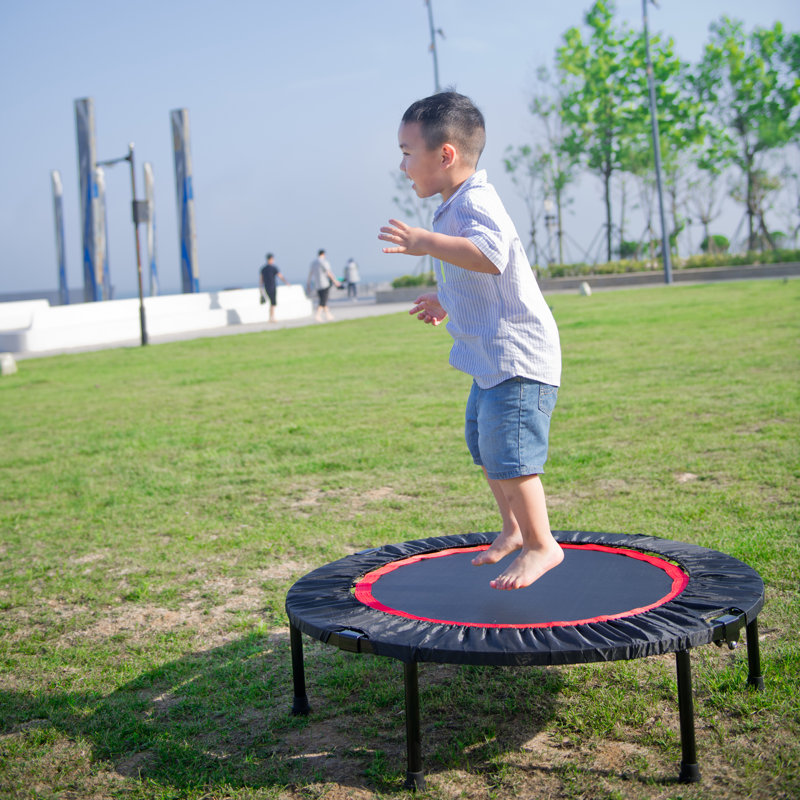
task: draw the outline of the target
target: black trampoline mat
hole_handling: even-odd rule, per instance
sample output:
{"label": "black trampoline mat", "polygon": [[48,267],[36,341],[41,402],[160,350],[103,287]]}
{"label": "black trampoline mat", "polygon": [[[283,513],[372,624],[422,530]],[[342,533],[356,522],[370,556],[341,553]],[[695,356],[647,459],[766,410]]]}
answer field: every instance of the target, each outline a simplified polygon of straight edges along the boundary
{"label": "black trampoline mat", "polygon": [[492,589],[488,583],[516,558],[514,553],[494,565],[472,566],[471,560],[477,552],[487,549],[489,544],[474,547],[462,547],[414,556],[387,564],[366,574],[355,586],[355,596],[358,601],[380,611],[402,617],[437,623],[486,627],[543,627],[583,624],[630,616],[647,611],[671,600],[685,588],[689,578],[679,567],[661,557],[623,548],[586,544],[563,544],[565,559],[559,566],[546,573],[529,587],[512,591]]}

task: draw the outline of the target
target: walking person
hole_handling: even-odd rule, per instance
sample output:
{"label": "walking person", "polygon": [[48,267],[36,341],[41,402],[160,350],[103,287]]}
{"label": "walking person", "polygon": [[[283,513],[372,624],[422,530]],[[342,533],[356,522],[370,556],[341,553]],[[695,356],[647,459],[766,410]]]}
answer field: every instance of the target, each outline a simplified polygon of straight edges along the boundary
{"label": "walking person", "polygon": [[260,271],[259,286],[261,294],[261,302],[264,303],[268,297],[270,303],[269,318],[269,322],[275,322],[275,308],[277,304],[277,297],[276,278],[280,278],[286,285],[290,285],[274,263],[274,255],[269,252],[266,256],[266,262]]}
{"label": "walking person", "polygon": [[344,276],[347,288],[347,295],[348,299],[357,299],[357,285],[360,280],[359,270],[356,261],[351,257],[345,265]]}
{"label": "walking person", "polygon": [[319,249],[317,258],[311,263],[307,283],[307,293],[310,295],[312,289],[316,290],[318,297],[318,306],[314,316],[317,322],[334,320],[328,306],[328,296],[332,285],[341,286],[341,284],[332,272],[324,249]]}

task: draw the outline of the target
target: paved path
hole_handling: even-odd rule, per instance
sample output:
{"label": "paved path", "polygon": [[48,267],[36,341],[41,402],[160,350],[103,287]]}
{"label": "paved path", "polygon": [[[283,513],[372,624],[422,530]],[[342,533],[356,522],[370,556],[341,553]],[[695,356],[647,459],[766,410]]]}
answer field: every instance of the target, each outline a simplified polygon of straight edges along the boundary
{"label": "paved path", "polygon": [[[333,324],[337,321],[348,320],[409,311],[412,302],[388,303],[376,303],[373,295],[356,300],[331,299],[329,306],[335,318],[333,323],[316,323],[313,316],[273,323],[265,321],[261,323],[236,325],[150,337],[149,341],[153,344],[282,329],[321,324]],[[677,270],[672,273],[676,282],[686,283],[739,280],[763,278],[800,278],[800,264],[795,263],[768,265]],[[663,282],[663,276],[655,273],[631,273],[616,275],[541,280],[542,288],[545,294],[574,293],[583,281],[587,281],[593,290],[610,290],[657,284]],[[106,349],[141,346],[140,339],[69,349],[30,353],[13,353],[16,360],[68,353],[75,353]]]}

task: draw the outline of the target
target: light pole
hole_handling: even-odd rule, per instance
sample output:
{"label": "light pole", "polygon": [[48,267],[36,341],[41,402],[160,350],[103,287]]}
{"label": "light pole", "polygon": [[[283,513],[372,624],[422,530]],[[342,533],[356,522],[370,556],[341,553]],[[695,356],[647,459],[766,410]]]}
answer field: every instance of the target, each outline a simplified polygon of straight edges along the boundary
{"label": "light pole", "polygon": [[147,201],[136,201],[136,190],[134,156],[134,143],[130,142],[128,155],[119,158],[96,162],[98,166],[112,166],[123,161],[128,161],[130,165],[132,192],[132,216],[134,228],[137,268],[141,339],[141,345],[144,346],[148,343],[142,285],[141,252],[138,225],[146,220],[149,212]]}
{"label": "light pole", "polygon": [[426,0],[426,4],[428,13],[431,41],[430,48],[433,56],[435,92],[439,93],[440,89],[437,52],[436,45],[436,32],[443,36],[441,29],[436,30],[434,24],[431,0]]}
{"label": "light pole", "polygon": [[669,240],[667,233],[661,178],[660,142],[656,109],[656,101],[652,63],[650,57],[647,8],[648,2],[655,4],[655,0],[642,0],[642,6],[646,63],[646,70],[648,82],[652,132],[656,178],[662,237],[662,254],[665,283],[672,284],[672,275]]}

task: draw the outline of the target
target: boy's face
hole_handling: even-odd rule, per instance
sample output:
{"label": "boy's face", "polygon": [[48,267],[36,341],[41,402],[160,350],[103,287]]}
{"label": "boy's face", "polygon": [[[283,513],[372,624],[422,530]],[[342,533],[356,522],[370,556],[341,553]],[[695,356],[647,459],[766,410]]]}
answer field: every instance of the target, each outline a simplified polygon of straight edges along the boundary
{"label": "boy's face", "polygon": [[413,182],[413,187],[419,198],[429,197],[441,193],[447,189],[446,171],[444,167],[442,154],[438,148],[432,150],[428,149],[422,135],[420,123],[401,123],[398,134],[399,145],[403,156],[399,169]]}

